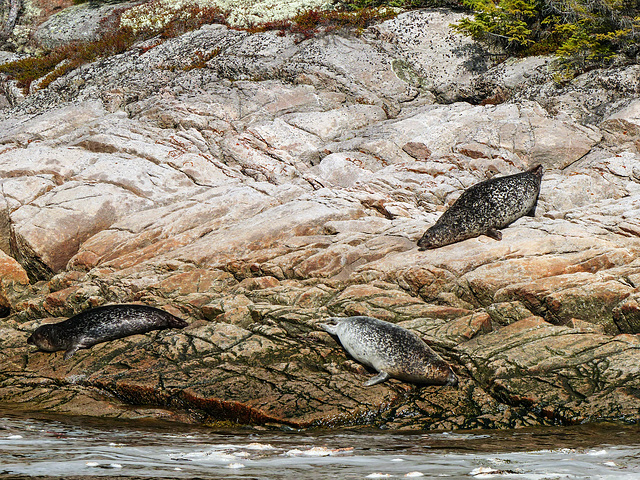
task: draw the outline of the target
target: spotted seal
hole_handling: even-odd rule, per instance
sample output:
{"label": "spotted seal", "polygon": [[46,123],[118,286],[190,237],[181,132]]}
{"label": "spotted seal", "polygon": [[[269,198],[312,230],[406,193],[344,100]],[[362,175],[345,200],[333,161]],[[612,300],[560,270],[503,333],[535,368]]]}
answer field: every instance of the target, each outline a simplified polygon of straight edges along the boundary
{"label": "spotted seal", "polygon": [[427,230],[417,243],[420,250],[435,248],[482,235],[486,235],[499,241],[503,236],[498,229],[504,228],[522,216],[535,216],[535,210],[540,188],[543,169],[541,165],[537,166],[527,171],[512,175],[493,178],[476,184],[464,191],[461,195],[439,218],[434,225]]}
{"label": "spotted seal", "polygon": [[392,378],[416,384],[448,385],[457,386],[458,380],[450,366],[421,339],[411,331],[392,323],[365,316],[355,316],[351,317],[332,317],[319,326],[332,335],[337,336],[344,349],[357,361],[376,370],[379,374],[363,384],[365,386],[372,386]]}
{"label": "spotted seal", "polygon": [[99,307],[85,311],[59,323],[42,325],[36,329],[26,342],[44,351],[50,352],[65,350],[64,359],[70,358],[78,349],[91,347],[96,344],[137,334],[142,334],[151,331],[172,328],[183,328],[187,326],[187,322],[164,311],[150,306],[134,304],[119,304]]}

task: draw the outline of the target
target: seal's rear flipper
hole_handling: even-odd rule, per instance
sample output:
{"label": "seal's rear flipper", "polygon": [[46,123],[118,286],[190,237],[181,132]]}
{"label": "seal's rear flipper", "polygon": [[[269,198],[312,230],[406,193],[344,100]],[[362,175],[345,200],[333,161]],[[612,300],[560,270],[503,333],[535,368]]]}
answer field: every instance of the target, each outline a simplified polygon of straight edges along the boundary
{"label": "seal's rear flipper", "polygon": [[502,233],[498,230],[494,228],[489,228],[485,234],[485,235],[498,241],[502,239]]}
{"label": "seal's rear flipper", "polygon": [[390,378],[390,375],[386,372],[380,372],[378,375],[372,378],[363,384],[363,386],[372,386],[384,382]]}
{"label": "seal's rear flipper", "polygon": [[529,172],[533,173],[535,175],[541,178],[543,174],[543,166],[540,164],[538,164],[538,165],[530,169]]}

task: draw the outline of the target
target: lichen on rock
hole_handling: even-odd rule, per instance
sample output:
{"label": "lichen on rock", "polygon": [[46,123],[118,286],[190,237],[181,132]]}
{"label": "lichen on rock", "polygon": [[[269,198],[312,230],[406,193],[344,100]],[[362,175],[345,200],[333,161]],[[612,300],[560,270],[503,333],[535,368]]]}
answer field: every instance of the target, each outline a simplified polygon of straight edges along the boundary
{"label": "lichen on rock", "polygon": [[197,9],[215,8],[225,12],[226,21],[233,26],[245,27],[290,19],[305,10],[324,9],[331,7],[332,2],[325,0],[293,0],[284,2],[272,0],[156,0],[128,9],[121,17],[120,22],[121,26],[130,28],[135,31],[144,30],[158,30],[171,21],[180,19],[182,14],[191,15]]}

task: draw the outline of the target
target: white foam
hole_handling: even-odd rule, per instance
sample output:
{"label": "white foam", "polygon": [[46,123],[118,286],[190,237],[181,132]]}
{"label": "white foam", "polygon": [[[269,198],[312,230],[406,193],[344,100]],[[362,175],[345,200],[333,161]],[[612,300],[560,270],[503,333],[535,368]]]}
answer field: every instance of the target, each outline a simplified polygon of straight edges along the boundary
{"label": "white foam", "polygon": [[15,435],[10,435],[7,437],[5,438],[12,440],[18,439],[22,439],[23,437],[24,436],[17,434],[13,434]]}
{"label": "white foam", "polygon": [[244,468],[245,466],[244,464],[240,463],[231,463],[227,465],[227,468],[233,469],[237,469]]}
{"label": "white foam", "polygon": [[412,471],[414,472],[409,472],[404,475],[406,477],[421,477],[425,475],[421,472],[417,471]]}
{"label": "white foam", "polygon": [[285,452],[285,455],[291,456],[295,456],[302,455],[303,453],[303,451],[299,449],[295,448],[296,449],[287,450],[289,451]]}
{"label": "white foam", "polygon": [[497,474],[501,474],[501,471],[493,468],[487,467],[477,467],[470,472],[469,475],[474,476],[478,478],[488,478],[492,477]]}
{"label": "white foam", "polygon": [[602,449],[600,450],[592,450],[586,453],[590,454],[588,455],[599,456],[606,455],[608,452],[606,450]]}
{"label": "white foam", "polygon": [[245,446],[246,449],[255,450],[276,450],[274,449],[276,448],[269,444],[255,443],[251,443]]}
{"label": "white foam", "polygon": [[285,454],[289,456],[296,456],[300,455],[307,456],[319,457],[337,455],[353,451],[353,447],[343,448],[331,449],[324,447],[312,447],[306,450],[294,449],[288,450]]}
{"label": "white foam", "polygon": [[308,456],[329,456],[333,454],[332,450],[325,447],[313,447],[308,450],[303,452],[303,455]]}
{"label": "white foam", "polygon": [[169,455],[173,460],[188,459],[198,459],[216,461],[231,461],[236,459],[237,455],[214,450],[209,450],[207,451],[190,452],[185,454],[173,455]]}

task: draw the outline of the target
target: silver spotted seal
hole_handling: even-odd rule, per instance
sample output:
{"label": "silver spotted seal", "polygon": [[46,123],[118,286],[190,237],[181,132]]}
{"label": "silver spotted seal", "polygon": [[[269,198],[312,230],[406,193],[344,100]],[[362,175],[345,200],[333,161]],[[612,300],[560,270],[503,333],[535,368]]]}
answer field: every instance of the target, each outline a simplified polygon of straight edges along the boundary
{"label": "silver spotted seal", "polygon": [[351,317],[332,317],[320,325],[325,331],[337,337],[344,348],[355,360],[379,372],[377,376],[364,383],[364,386],[371,386],[393,378],[416,384],[446,385],[457,386],[458,380],[451,367],[419,337],[415,333],[392,323],[365,316],[355,316]]}

